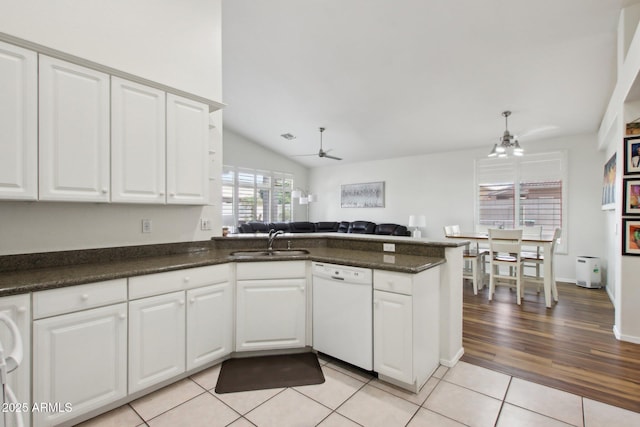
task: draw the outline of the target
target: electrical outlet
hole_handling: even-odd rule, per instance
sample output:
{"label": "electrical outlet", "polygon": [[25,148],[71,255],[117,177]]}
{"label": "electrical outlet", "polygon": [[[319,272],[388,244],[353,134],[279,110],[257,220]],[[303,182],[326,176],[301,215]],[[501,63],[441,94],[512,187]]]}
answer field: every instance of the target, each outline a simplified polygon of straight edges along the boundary
{"label": "electrical outlet", "polygon": [[211,220],[206,218],[201,218],[200,227],[201,230],[211,230],[212,225],[211,224]]}
{"label": "electrical outlet", "polygon": [[391,243],[383,243],[383,251],[388,252],[395,252],[395,244]]}
{"label": "electrical outlet", "polygon": [[151,233],[152,231],[152,221],[149,219],[142,219],[142,233]]}

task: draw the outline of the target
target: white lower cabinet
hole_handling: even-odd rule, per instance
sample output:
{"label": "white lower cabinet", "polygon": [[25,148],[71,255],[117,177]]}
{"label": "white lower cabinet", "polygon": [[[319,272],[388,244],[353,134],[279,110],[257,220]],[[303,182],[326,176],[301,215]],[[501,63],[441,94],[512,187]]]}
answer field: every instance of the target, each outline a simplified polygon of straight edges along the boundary
{"label": "white lower cabinet", "polygon": [[380,379],[394,383],[413,392],[417,392],[439,365],[439,297],[440,275],[439,267],[435,267],[417,274],[408,274],[378,270],[374,270],[374,308],[373,312],[374,330],[374,369],[379,375]]}
{"label": "white lower cabinet", "polygon": [[133,277],[129,279],[129,393],[134,393],[221,358],[231,353],[233,334],[233,293],[229,278],[229,264],[222,264]]}
{"label": "white lower cabinet", "polygon": [[[306,334],[306,294],[305,261],[286,261],[284,262],[266,262],[241,264],[237,265],[236,306],[236,351],[244,351],[295,348],[304,347]],[[252,279],[259,276],[266,278],[262,280]]]}
{"label": "white lower cabinet", "polygon": [[[113,305],[36,320],[33,325],[34,340],[33,345],[33,400],[40,410],[33,411],[33,426],[51,426],[83,414],[126,396],[127,361],[127,317],[126,302]],[[42,409],[43,402],[49,405]]]}
{"label": "white lower cabinet", "polygon": [[[22,339],[23,347],[23,358],[21,364],[15,370],[8,374],[7,382],[13,391],[18,402],[25,404],[27,408],[31,408],[31,308],[30,296],[27,294],[4,297],[0,298],[0,312],[5,314],[16,323]],[[4,323],[0,323],[0,341],[5,352],[5,358],[13,347],[15,343],[11,336],[10,332]],[[25,427],[31,426],[31,419],[30,410],[19,413]],[[15,417],[11,414],[7,413],[7,425],[11,427],[16,426]]]}
{"label": "white lower cabinet", "polygon": [[192,289],[187,291],[187,345],[186,349],[187,365],[187,371],[221,358],[232,352],[233,336],[233,295],[230,282],[226,282],[200,288]]}
{"label": "white lower cabinet", "polygon": [[129,302],[129,394],[139,391],[164,380],[169,379],[185,371],[185,291],[179,291],[171,293],[137,300]]}
{"label": "white lower cabinet", "polygon": [[412,300],[411,296],[375,290],[374,298],[374,371],[407,383],[412,383],[413,368],[413,360],[412,341],[413,333]]}

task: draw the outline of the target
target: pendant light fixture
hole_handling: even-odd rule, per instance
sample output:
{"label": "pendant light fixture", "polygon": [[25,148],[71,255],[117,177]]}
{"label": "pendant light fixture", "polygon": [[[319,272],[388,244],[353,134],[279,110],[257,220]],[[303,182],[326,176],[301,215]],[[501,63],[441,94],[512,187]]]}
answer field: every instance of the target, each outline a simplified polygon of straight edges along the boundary
{"label": "pendant light fixture", "polygon": [[508,129],[508,118],[511,114],[511,111],[504,111],[502,115],[505,119],[505,130],[503,136],[499,138],[499,143],[494,144],[492,149],[488,156],[489,157],[499,157],[503,158],[508,156],[509,150],[515,156],[522,156],[524,152],[515,136],[510,133]]}

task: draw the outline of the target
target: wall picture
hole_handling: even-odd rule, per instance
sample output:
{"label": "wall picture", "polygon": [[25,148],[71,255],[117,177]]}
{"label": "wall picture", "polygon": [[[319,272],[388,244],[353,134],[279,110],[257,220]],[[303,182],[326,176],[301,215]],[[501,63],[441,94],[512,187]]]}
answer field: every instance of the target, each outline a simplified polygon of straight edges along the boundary
{"label": "wall picture", "polygon": [[371,183],[351,184],[341,185],[341,208],[361,208],[384,207],[384,182],[375,182]]}
{"label": "wall picture", "polygon": [[623,235],[622,248],[622,255],[640,255],[640,220],[632,219],[624,219],[624,217],[622,221],[623,226],[623,230],[622,237]]}
{"label": "wall picture", "polygon": [[623,179],[623,215],[640,215],[640,178],[636,179]]}
{"label": "wall picture", "polygon": [[602,210],[611,210],[615,209],[615,188],[616,166],[616,153],[614,153],[612,157],[608,160],[604,167],[603,181],[602,196]]}
{"label": "wall picture", "polygon": [[640,136],[630,137],[624,138],[624,175],[640,174]]}

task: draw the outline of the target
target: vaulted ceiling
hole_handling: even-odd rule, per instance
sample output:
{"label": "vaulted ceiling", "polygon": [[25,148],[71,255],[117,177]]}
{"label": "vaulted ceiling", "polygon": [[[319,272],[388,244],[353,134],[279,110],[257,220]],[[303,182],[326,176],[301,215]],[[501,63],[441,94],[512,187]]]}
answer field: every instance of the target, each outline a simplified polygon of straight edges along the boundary
{"label": "vaulted ceiling", "polygon": [[[319,127],[325,127],[322,146],[345,163],[457,150],[484,148],[488,151],[504,130],[503,110],[512,110],[508,129],[518,135],[525,150],[540,139],[596,132],[615,84],[616,70],[617,25],[621,8],[639,0],[222,0],[223,93],[225,127],[309,167],[323,166],[336,160],[296,155],[318,153],[320,138]],[[291,141],[280,136],[287,132],[295,136]]]}

